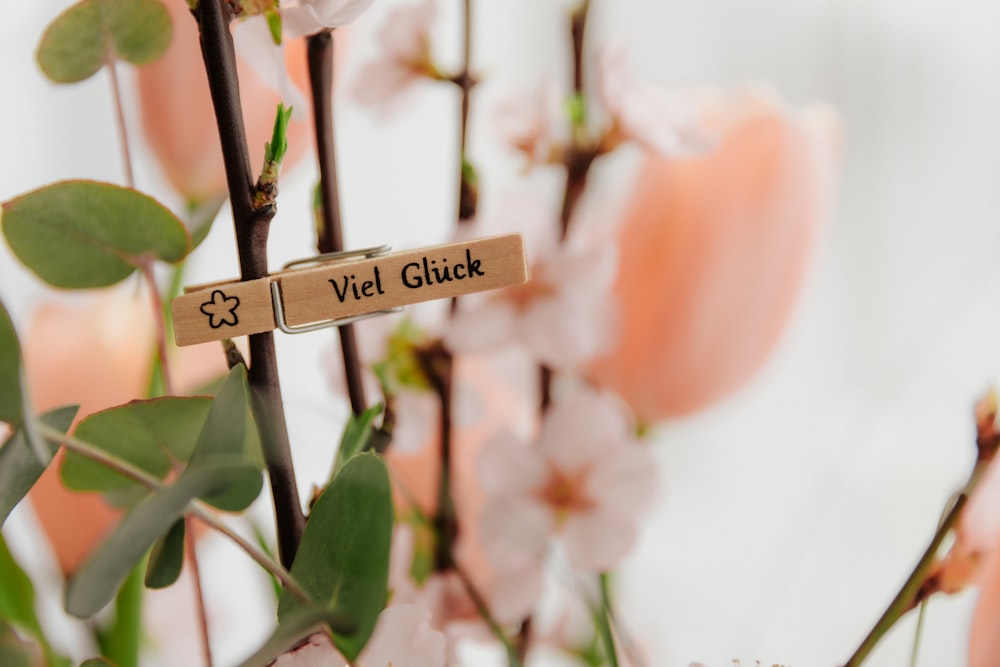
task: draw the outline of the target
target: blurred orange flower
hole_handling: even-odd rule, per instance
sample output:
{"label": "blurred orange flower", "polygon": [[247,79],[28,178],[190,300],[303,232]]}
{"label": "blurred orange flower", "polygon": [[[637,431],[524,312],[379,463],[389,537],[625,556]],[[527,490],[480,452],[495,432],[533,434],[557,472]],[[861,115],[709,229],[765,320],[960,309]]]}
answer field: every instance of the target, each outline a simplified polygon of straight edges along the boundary
{"label": "blurred orange flower", "polygon": [[[201,202],[225,192],[226,184],[220,144],[199,43],[197,26],[183,2],[167,2],[174,26],[173,38],[169,48],[162,58],[138,69],[139,98],[144,133],[169,182],[190,201]],[[279,94],[244,63],[238,62],[238,72],[244,119],[254,174],[258,173],[262,164],[264,143],[270,140]],[[288,129],[289,150],[284,161],[286,167],[302,155],[310,139],[309,109],[298,109]],[[307,81],[305,43],[302,39],[286,41],[285,54],[290,76],[301,87]]]}
{"label": "blurred orange flower", "polygon": [[620,336],[609,354],[592,367],[594,380],[619,392],[630,403],[642,424],[691,413],[718,401],[744,384],[759,368],[778,339],[792,309],[814,244],[830,205],[838,131],[830,113],[819,109],[796,114],[762,95],[748,94],[718,107],[708,116],[720,139],[712,152],[673,160],[651,152],[642,161],[623,219],[616,293],[621,304]]}
{"label": "blurred orange flower", "polygon": [[[33,406],[39,412],[70,404],[81,405],[77,420],[89,414],[146,396],[154,350],[154,330],[149,305],[143,294],[114,290],[74,305],[46,304],[38,308],[22,339],[26,375]],[[59,458],[46,471],[29,495],[34,511],[53,548],[62,571],[72,573],[117,520],[119,514],[107,506],[98,494],[71,492],[61,485],[58,474]],[[186,347],[174,367],[175,380],[183,386],[196,387],[225,372],[224,356],[216,345]]]}

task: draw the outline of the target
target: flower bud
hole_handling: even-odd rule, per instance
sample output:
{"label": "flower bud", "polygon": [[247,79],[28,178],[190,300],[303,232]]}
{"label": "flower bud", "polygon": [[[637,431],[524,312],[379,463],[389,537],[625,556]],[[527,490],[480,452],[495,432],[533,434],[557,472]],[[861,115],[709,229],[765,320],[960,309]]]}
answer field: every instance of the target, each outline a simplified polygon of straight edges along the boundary
{"label": "flower bud", "polygon": [[649,151],[640,165],[620,230],[621,244],[616,292],[621,308],[619,337],[611,352],[591,368],[594,380],[617,391],[630,403],[642,424],[691,413],[722,399],[748,381],[772,350],[791,312],[814,243],[828,209],[833,181],[835,133],[828,113],[795,114],[760,96],[745,95],[710,113],[719,141],[711,152],[673,160]]}

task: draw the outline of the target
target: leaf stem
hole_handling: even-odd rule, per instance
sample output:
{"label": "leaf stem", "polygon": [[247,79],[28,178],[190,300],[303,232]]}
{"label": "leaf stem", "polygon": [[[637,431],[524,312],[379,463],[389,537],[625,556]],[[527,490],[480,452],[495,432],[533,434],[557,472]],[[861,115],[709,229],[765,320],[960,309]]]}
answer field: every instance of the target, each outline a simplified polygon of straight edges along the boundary
{"label": "leaf stem", "polygon": [[467,140],[471,93],[477,82],[470,73],[472,32],[472,0],[463,0],[464,8],[462,37],[463,41],[462,63],[460,71],[452,80],[459,86],[461,93],[459,142],[459,184],[458,219],[460,224],[474,218],[477,210],[478,190],[474,169],[467,160]]}
{"label": "leaf stem", "polygon": [[941,544],[959,518],[968,498],[968,494],[964,492],[958,495],[949,512],[945,515],[931,541],[914,568],[896,595],[867,635],[843,667],[859,667],[881,639],[896,622],[919,602],[918,594],[933,564]]}
{"label": "leaf stem", "polygon": [[130,188],[135,188],[135,181],[132,160],[128,138],[119,78],[117,72],[117,60],[111,59],[107,64],[113,96],[125,173],[126,185]]}
{"label": "leaf stem", "polygon": [[601,607],[597,616],[598,629],[605,647],[608,660],[610,667],[619,667],[619,663],[613,630],[611,626],[612,611],[609,586],[609,578],[607,573],[601,573],[599,577],[600,589],[600,599]]}
{"label": "leaf stem", "polygon": [[478,611],[494,635],[502,644],[506,651],[508,659],[508,667],[521,667],[522,661],[514,647],[499,624],[492,615],[483,597],[476,588],[468,574],[456,563],[452,562],[451,567],[459,578]]}
{"label": "leaf stem", "polygon": [[268,556],[264,551],[241,536],[224,523],[210,510],[202,502],[194,501],[189,508],[190,514],[209,527],[223,535],[243,550],[248,556],[269,573],[287,590],[302,602],[311,604],[312,600],[302,587],[286,568],[276,561]]}
{"label": "leaf stem", "polygon": [[[320,177],[319,189],[322,213],[317,245],[319,253],[340,252],[344,250],[342,217],[340,203],[335,140],[333,95],[334,37],[332,31],[323,31],[307,38],[307,58],[312,101],[315,136]],[[346,382],[352,411],[356,415],[360,415],[367,408],[355,329],[352,323],[338,328]]]}
{"label": "leaf stem", "polygon": [[[242,280],[252,280],[268,275],[267,240],[271,221],[276,211],[272,205],[257,210],[252,206],[254,189],[239,93],[235,53],[229,22],[233,18],[231,6],[223,0],[201,0],[194,11],[200,30],[200,43],[221,142],[234,223]],[[273,334],[268,332],[249,336],[250,362],[248,377],[253,396],[253,411],[260,431],[262,450],[268,471],[275,511],[280,561],[288,568],[293,561],[304,529],[305,519],[299,499],[282,401]]]}
{"label": "leaf stem", "polygon": [[[272,575],[290,592],[304,602],[312,601],[286,568],[227,526],[202,501],[192,500],[186,509],[186,513],[191,514],[204,524],[228,538],[244,551],[247,555]],[[154,493],[163,491],[166,487],[160,480],[126,461],[105,452],[87,442],[66,434],[41,422],[36,422],[41,434],[55,444],[60,444],[68,450],[106,467],[126,477]]]}
{"label": "leaf stem", "polygon": [[920,602],[916,626],[910,658],[909,667],[917,667],[921,641],[924,627],[928,600],[925,599]]}
{"label": "leaf stem", "polygon": [[[578,138],[578,128],[574,126],[572,135],[574,140],[565,158],[567,170],[566,184],[560,216],[562,239],[566,238],[574,209],[585,188],[589,171],[598,154],[590,148],[580,149]],[[585,65],[584,48],[589,12],[591,4],[590,0],[584,0],[570,16],[570,30],[572,43],[573,91],[578,98],[583,99],[585,79]]]}
{"label": "leaf stem", "polygon": [[203,662],[208,667],[213,667],[213,661],[210,642],[210,637],[201,574],[197,556],[193,517],[189,515],[184,517],[185,524],[184,547],[191,571],[196,605],[196,619],[200,634]]}

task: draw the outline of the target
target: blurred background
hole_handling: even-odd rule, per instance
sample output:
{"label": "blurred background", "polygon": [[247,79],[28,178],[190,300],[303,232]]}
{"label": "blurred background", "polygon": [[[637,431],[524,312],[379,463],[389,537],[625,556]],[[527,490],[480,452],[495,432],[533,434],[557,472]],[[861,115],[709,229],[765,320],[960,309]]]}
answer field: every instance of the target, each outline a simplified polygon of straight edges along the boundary
{"label": "blurred background", "polygon": [[[692,661],[727,667],[737,658],[744,665],[831,666],[846,660],[902,582],[929,540],[949,495],[963,483],[974,459],[973,401],[1000,378],[1000,270],[995,266],[1000,230],[1000,7],[990,2],[782,0],[738,1],[594,0],[588,49],[615,35],[625,41],[637,77],[650,82],[724,88],[765,84],[793,107],[821,101],[835,108],[843,127],[842,161],[835,209],[821,239],[791,324],[763,371],[739,394],[700,414],[659,426],[655,433],[662,480],[656,506],[646,517],[642,539],[619,579],[625,623],[656,667],[685,667]],[[384,120],[344,99],[337,108],[347,245],[418,245],[447,239],[454,219],[457,92],[430,84],[417,90],[401,113]],[[32,58],[43,28],[68,2],[0,2],[0,128],[0,201],[60,178],[81,177],[122,182],[107,74],[71,87],[47,83]],[[569,74],[567,14],[572,4],[563,0],[474,1],[474,67],[486,80],[474,95],[470,147],[484,185],[481,207],[495,206],[515,187],[558,199],[560,174],[521,175],[518,160],[502,148],[490,113],[497,100],[546,76],[564,82]],[[278,338],[283,387],[303,493],[325,473],[331,440],[347,416],[347,405],[332,393],[316,361],[332,351],[332,334]],[[286,173],[271,242],[272,267],[312,253],[309,200],[316,169],[306,161]],[[930,603],[919,665],[963,665],[975,592]],[[22,327],[42,300],[78,298],[45,288],[1,246],[0,295]],[[225,213],[191,266],[190,284],[238,275],[230,222]],[[137,184],[167,203],[180,205],[143,147],[128,68],[123,68],[132,138],[139,148]],[[341,77],[349,84],[357,64],[372,52],[371,34],[397,0],[379,0],[351,29]],[[248,635],[267,627],[248,604],[222,621],[238,639],[219,639],[220,665],[242,655]],[[233,591],[243,563],[227,546],[203,565],[213,589],[253,600],[254,591]],[[434,52],[445,63],[458,62],[459,0],[441,0]],[[912,617],[893,631],[867,664],[906,665],[914,638]],[[627,175],[630,159],[626,154],[593,172],[594,185],[611,194]],[[20,509],[8,526],[21,555],[29,555],[30,513]]]}

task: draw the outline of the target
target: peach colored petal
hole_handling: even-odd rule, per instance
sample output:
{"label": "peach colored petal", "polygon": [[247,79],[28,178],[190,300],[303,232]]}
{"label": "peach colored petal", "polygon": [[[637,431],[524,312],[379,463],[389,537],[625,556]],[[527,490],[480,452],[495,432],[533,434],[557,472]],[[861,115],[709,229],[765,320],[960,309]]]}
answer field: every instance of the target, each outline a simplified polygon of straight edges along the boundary
{"label": "peach colored petal", "polygon": [[622,220],[619,274],[616,289],[621,306],[620,337],[610,353],[593,366],[593,378],[623,395],[644,423],[694,412],[729,395],[748,381],[773,349],[791,312],[818,233],[827,214],[832,191],[834,159],[829,117],[793,113],[764,98],[732,100],[727,108],[720,143],[713,152],[700,156],[673,160],[649,153],[641,164]]}
{"label": "peach colored petal", "polygon": [[1000,550],[994,550],[985,564],[984,575],[970,630],[968,667],[997,667],[997,658],[1000,654]]}
{"label": "peach colored petal", "polygon": [[[166,2],[174,26],[172,42],[164,56],[138,70],[138,84],[141,116],[146,139],[158,159],[168,181],[189,200],[204,201],[226,191],[226,185],[220,145],[199,44],[196,24],[183,2]],[[270,138],[279,97],[246,66],[240,63],[238,70],[241,97],[252,165],[255,174],[259,171],[263,158],[263,146]],[[289,149],[284,164],[287,169],[304,152],[311,135],[307,112],[301,120],[293,119],[288,128]],[[306,77],[294,71],[305,69],[304,43],[300,40],[287,44],[286,57],[294,80],[301,81]]]}
{"label": "peach colored petal", "polygon": [[[71,305],[44,304],[35,312],[24,337],[24,361],[31,399],[37,411],[43,411],[67,404],[80,404],[77,420],[97,411],[145,397],[154,356],[153,323],[150,307],[143,290],[108,290]],[[29,495],[34,510],[53,547],[64,573],[73,572],[119,517],[119,513],[107,507],[98,494],[70,492],[62,485],[58,476],[59,458],[46,471]],[[218,344],[185,347],[174,361],[174,380],[180,389],[193,389],[225,373],[225,358]]]}
{"label": "peach colored petal", "polygon": [[[151,318],[146,316],[137,298],[114,292],[80,306],[43,305],[36,311],[23,338],[24,362],[32,404],[40,412],[71,403],[81,405],[78,419],[93,412],[142,396],[145,390],[153,351]],[[61,485],[58,475],[59,458],[44,473],[29,495],[35,513],[50,541],[64,573],[72,573],[117,520],[119,513],[110,509],[97,494],[71,492]]]}

